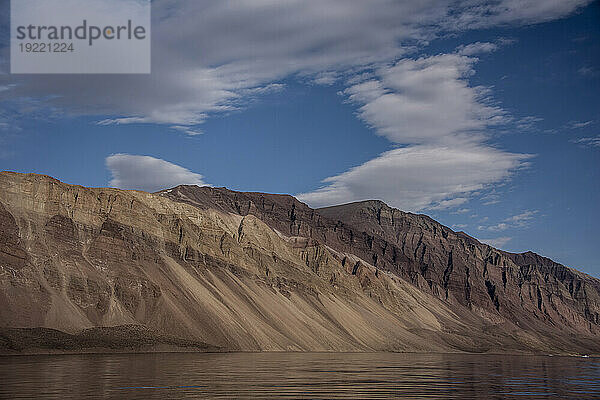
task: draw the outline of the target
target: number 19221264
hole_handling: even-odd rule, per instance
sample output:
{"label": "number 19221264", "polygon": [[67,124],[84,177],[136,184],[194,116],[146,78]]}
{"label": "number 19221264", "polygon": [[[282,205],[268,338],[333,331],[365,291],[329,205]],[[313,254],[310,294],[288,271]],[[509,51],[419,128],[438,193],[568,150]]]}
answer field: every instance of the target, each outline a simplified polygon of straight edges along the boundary
{"label": "number 19221264", "polygon": [[68,53],[74,51],[73,43],[67,43],[63,42],[55,43],[39,43],[36,42],[32,43],[19,43],[19,48],[21,52],[28,53]]}

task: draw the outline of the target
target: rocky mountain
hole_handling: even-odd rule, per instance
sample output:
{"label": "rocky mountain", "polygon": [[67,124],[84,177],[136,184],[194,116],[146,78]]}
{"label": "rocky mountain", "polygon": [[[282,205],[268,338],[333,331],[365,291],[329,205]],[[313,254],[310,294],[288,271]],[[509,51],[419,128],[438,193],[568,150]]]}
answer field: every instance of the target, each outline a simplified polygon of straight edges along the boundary
{"label": "rocky mountain", "polygon": [[181,186],[154,194],[141,192],[71,186],[46,176],[5,172],[0,174],[0,347],[7,351],[71,350],[80,352],[87,348],[153,350],[167,348],[285,351],[433,351],[587,353],[600,354],[600,281],[533,253],[515,254],[502,252],[441,225],[427,216],[404,213],[375,200],[315,210],[290,196],[235,192],[222,188]]}

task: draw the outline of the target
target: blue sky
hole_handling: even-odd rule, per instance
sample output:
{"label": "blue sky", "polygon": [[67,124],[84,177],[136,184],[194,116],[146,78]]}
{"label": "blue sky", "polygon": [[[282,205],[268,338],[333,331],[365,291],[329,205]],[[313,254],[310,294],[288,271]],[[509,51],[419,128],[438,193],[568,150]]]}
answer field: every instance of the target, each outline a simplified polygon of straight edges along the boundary
{"label": "blue sky", "polygon": [[[583,0],[468,2],[375,2],[323,0],[316,2],[239,2],[227,8],[222,2],[161,0],[153,2],[153,72],[150,76],[108,75],[21,76],[8,74],[5,38],[0,67],[0,170],[43,173],[73,184],[154,190],[183,183],[207,184],[235,189],[293,194],[315,207],[373,198],[381,199],[400,209],[428,214],[445,224],[509,251],[532,250],[599,277],[600,263],[595,250],[600,246],[600,61],[600,3]],[[8,22],[4,11],[0,36],[6,38]]]}

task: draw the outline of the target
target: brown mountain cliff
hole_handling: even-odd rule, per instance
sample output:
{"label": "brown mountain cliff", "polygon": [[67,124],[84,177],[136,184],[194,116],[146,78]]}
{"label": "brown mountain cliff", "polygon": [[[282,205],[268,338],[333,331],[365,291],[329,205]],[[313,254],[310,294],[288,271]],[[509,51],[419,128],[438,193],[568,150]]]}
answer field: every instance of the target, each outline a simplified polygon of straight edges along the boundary
{"label": "brown mountain cliff", "polygon": [[182,186],[154,194],[113,189],[94,189],[68,185],[46,176],[0,172],[0,341],[6,349],[17,349],[17,331],[32,328],[55,329],[74,336],[98,327],[121,332],[109,348],[118,348],[124,327],[137,326],[151,328],[135,334],[153,336],[146,343],[183,343],[196,348],[211,346],[230,350],[421,351],[491,351],[573,353],[600,353],[598,338],[598,280],[533,255],[510,255],[451,231],[425,216],[403,213],[376,201],[314,210],[290,196],[233,192],[226,189]]}

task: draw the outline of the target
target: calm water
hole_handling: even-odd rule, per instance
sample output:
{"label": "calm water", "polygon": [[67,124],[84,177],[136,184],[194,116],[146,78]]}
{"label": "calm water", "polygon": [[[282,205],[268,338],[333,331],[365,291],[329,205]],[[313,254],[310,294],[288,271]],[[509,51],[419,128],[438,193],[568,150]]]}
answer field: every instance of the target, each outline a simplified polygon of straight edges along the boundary
{"label": "calm water", "polygon": [[286,353],[282,354],[264,353],[208,354],[171,353],[139,355],[73,355],[0,357],[0,398],[14,399],[33,398],[80,399],[97,398],[128,399],[257,398],[316,398],[367,399],[403,397],[417,399],[427,398],[458,399],[481,398],[600,398],[600,358],[591,358],[430,354]]}

